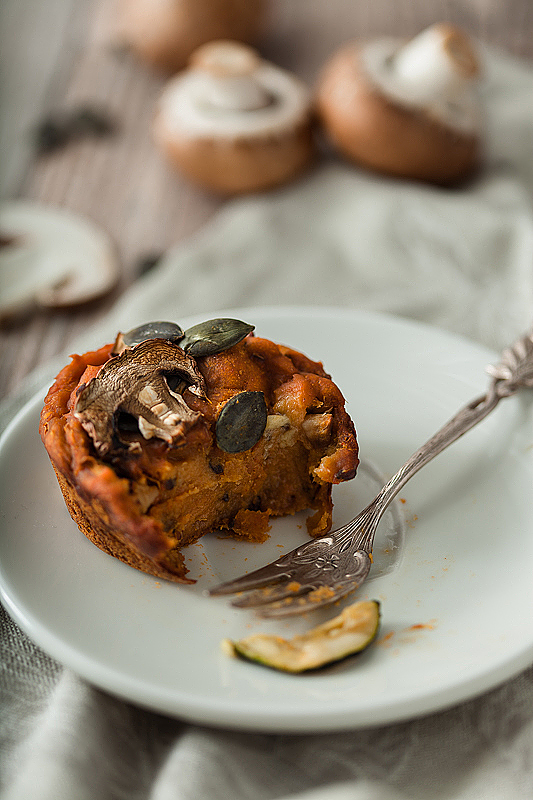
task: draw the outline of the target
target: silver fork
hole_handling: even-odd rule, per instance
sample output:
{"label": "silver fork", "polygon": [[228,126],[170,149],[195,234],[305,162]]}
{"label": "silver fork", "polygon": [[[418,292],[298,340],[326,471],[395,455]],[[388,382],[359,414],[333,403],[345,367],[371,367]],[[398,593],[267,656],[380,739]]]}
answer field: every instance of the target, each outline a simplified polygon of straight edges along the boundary
{"label": "silver fork", "polygon": [[489,414],[503,398],[511,396],[521,388],[533,388],[533,330],[503,351],[499,364],[487,366],[486,370],[492,378],[488,391],[465,406],[446,424],[412,455],[400,469],[382,488],[372,502],[368,505],[350,522],[325,536],[307,542],[264,567],[234,580],[220,584],[209,591],[210,595],[239,594],[231,605],[245,609],[254,608],[263,617],[276,618],[303,613],[336,601],[358,588],[366,578],[371,568],[373,542],[380,519],[395,496],[420,469]]}

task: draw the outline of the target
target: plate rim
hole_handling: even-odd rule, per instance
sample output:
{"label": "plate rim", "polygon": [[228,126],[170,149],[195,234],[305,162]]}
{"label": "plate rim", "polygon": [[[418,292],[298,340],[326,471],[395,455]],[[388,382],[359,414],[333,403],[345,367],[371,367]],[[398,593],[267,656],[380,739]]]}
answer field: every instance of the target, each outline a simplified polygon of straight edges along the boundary
{"label": "plate rim", "polygon": [[[300,733],[350,730],[400,722],[443,710],[466,700],[474,698],[514,677],[529,665],[533,659],[533,641],[514,657],[512,667],[507,663],[489,667],[468,680],[448,688],[437,698],[429,691],[391,706],[375,708],[359,714],[357,720],[346,718],[346,712],[335,711],[324,715],[317,726],[316,719],[312,725],[308,713],[297,715],[292,724],[275,713],[270,714],[266,708],[259,720],[255,709],[248,714],[241,708],[239,719],[227,707],[227,702],[219,700],[193,704],[189,709],[169,707],[169,693],[153,685],[146,691],[145,682],[136,677],[123,675],[99,660],[81,653],[54,633],[28,618],[23,607],[18,606],[7,586],[11,585],[0,561],[0,595],[7,612],[34,643],[64,666],[71,669],[90,683],[122,699],[147,709],[192,722],[231,729],[271,733]],[[220,317],[233,314],[267,316],[272,315],[285,317],[293,315],[308,317],[312,314],[341,316],[351,320],[371,319],[375,322],[391,323],[418,331],[427,330],[440,333],[447,338],[476,348],[494,357],[489,348],[462,335],[416,320],[390,314],[359,309],[348,309],[325,306],[263,306],[255,308],[230,309],[217,312]],[[0,436],[0,458],[11,437],[15,435],[26,416],[35,413],[47,390],[46,383],[17,411]],[[196,320],[203,315],[192,315],[186,320]]]}

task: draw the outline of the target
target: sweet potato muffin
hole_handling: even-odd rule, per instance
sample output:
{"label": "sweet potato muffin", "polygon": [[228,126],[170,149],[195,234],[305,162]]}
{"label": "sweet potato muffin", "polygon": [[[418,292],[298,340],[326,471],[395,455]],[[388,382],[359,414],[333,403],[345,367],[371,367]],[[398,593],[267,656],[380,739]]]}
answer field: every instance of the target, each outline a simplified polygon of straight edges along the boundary
{"label": "sweet potato muffin", "polygon": [[320,364],[289,348],[255,336],[251,325],[235,320],[212,320],[185,331],[173,323],[150,323],[118,336],[115,342],[73,358],[59,374],[47,395],[41,417],[40,431],[69,511],[83,533],[102,550],[149,574],[174,581],[189,582],[181,548],[210,532],[224,532],[253,542],[266,539],[270,518],[313,509],[306,523],[311,536],[325,534],[331,526],[332,508],[331,485],[353,478],[359,462],[355,428],[346,411],[344,397]]}

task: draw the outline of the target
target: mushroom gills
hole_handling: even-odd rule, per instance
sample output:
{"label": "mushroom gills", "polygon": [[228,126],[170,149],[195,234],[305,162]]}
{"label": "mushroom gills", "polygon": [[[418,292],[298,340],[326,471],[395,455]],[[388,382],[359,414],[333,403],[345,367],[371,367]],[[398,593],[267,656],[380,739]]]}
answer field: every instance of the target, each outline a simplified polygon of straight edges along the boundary
{"label": "mushroom gills", "polygon": [[376,637],[380,623],[380,604],[377,600],[357,602],[345,608],[340,614],[329,621],[311,629],[307,633],[295,636],[291,639],[273,635],[257,634],[232,642],[224,640],[223,644],[229,653],[284,672],[299,673],[320,668],[360,652],[367,648]]}
{"label": "mushroom gills", "polygon": [[[147,339],[131,347],[126,347],[122,352],[105,363],[96,375],[87,384],[80,387],[74,409],[74,415],[92,439],[99,456],[104,456],[121,444],[121,433],[132,433],[135,419],[143,439],[160,438],[171,444],[182,442],[187,431],[200,419],[201,415],[189,407],[180,392],[185,388],[198,397],[205,399],[205,383],[194,361],[178,345],[163,339]],[[127,440],[123,441],[131,450],[139,451],[140,443]]]}

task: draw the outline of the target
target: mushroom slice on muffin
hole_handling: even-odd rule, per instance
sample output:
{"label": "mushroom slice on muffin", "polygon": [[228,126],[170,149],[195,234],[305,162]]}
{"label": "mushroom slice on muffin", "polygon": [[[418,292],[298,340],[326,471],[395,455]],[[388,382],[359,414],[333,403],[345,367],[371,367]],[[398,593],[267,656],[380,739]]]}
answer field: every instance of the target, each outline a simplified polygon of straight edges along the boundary
{"label": "mushroom slice on muffin", "polygon": [[[109,360],[87,384],[79,386],[73,413],[91,437],[98,454],[103,456],[113,449],[115,438],[121,440],[120,417],[135,420],[144,439],[157,437],[171,444],[184,440],[188,430],[200,418],[200,413],[189,408],[182,395],[184,388],[205,399],[205,384],[193,358],[184,353],[178,345],[163,339],[148,339],[131,348],[126,348],[117,356]],[[131,442],[128,449],[140,452],[139,442]]]}

